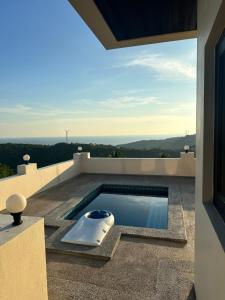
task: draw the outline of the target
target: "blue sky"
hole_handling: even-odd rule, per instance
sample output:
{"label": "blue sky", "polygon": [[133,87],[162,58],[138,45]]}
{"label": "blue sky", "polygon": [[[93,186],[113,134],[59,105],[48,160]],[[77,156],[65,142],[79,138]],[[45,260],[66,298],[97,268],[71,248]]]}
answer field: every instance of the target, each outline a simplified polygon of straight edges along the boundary
{"label": "blue sky", "polygon": [[195,132],[196,67],[196,40],[189,40],[113,50],[105,50],[101,44],[71,6],[67,0],[11,0],[2,0],[0,6],[0,131],[0,137],[49,136],[59,136],[64,135],[64,129],[69,127],[71,135],[182,135],[188,130],[190,134]]}

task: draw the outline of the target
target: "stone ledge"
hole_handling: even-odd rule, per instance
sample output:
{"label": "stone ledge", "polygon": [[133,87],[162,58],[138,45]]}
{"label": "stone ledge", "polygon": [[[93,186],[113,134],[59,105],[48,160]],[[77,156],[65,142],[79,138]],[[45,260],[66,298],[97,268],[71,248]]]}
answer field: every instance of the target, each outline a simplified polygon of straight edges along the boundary
{"label": "stone ledge", "polygon": [[75,223],[71,224],[61,227],[52,234],[46,241],[46,247],[47,251],[52,252],[74,255],[82,256],[99,259],[108,260],[112,259],[117,247],[120,240],[121,236],[126,236],[136,238],[154,240],[162,240],[166,241],[177,242],[180,244],[184,244],[187,242],[187,238],[185,232],[179,234],[170,230],[163,230],[147,228],[136,227],[120,226],[116,225],[111,229],[109,233],[104,240],[101,246],[97,247],[86,246],[82,245],[78,245],[62,242],[61,243],[61,239],[66,233]]}

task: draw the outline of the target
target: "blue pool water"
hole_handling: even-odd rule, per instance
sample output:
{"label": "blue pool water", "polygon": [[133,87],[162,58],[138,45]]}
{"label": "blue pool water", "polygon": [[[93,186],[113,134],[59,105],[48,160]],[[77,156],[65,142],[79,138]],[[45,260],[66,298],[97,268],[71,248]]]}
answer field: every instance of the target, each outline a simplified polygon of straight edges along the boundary
{"label": "blue pool water", "polygon": [[120,194],[116,193],[100,192],[85,204],[85,202],[80,206],[76,207],[70,212],[68,217],[65,218],[70,219],[75,219],[77,220],[88,211],[97,210],[106,210],[112,212],[115,218],[115,224],[118,225],[153,228],[164,229],[168,229],[168,197],[163,196],[139,195]]}

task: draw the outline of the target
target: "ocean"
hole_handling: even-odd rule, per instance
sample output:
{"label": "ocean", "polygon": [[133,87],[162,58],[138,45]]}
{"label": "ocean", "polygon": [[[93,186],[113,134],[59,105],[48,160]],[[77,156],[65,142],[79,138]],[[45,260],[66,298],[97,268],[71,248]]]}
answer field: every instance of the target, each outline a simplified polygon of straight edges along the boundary
{"label": "ocean", "polygon": [[[134,136],[72,136],[68,138],[68,142],[71,143],[79,143],[83,144],[90,143],[110,145],[116,145],[123,144],[136,141],[144,140],[157,139],[155,140],[167,138],[173,136],[163,135],[153,135],[145,136],[147,135],[141,136],[136,135]],[[64,137],[21,137],[17,138],[0,138],[0,144],[5,143],[15,143],[30,144],[34,144],[53,145],[57,143],[66,142],[66,138]]]}

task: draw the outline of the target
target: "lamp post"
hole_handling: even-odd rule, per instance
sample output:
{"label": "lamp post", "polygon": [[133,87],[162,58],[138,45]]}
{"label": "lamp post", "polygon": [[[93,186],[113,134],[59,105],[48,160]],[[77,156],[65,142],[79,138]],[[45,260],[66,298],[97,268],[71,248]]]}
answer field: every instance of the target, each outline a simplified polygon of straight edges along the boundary
{"label": "lamp post", "polygon": [[82,146],[78,146],[78,152],[81,153],[82,151]]}
{"label": "lamp post", "polygon": [[65,129],[66,139],[66,143],[68,143],[69,131],[69,129]]}
{"label": "lamp post", "polygon": [[28,165],[30,160],[30,155],[26,154],[23,156],[23,160],[26,162],[24,163]]}
{"label": "lamp post", "polygon": [[185,145],[184,148],[185,153],[188,153],[190,149],[190,146],[189,145]]}
{"label": "lamp post", "polygon": [[22,222],[21,216],[27,204],[26,198],[21,194],[12,194],[6,201],[6,208],[8,211],[13,217],[14,221],[12,224],[13,226],[17,226],[23,223]]}

